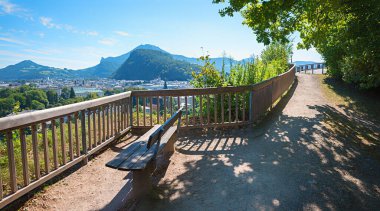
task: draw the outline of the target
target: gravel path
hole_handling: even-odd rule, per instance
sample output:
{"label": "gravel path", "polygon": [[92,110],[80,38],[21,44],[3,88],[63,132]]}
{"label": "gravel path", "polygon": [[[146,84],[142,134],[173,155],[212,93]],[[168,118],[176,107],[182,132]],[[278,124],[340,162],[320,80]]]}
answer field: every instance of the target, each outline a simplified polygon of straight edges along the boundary
{"label": "gravel path", "polygon": [[[300,74],[294,87],[267,118],[256,128],[236,129],[226,131],[212,130],[200,132],[193,131],[182,134],[168,168],[161,172],[162,177],[152,194],[137,205],[137,210],[291,210],[380,210],[380,151],[379,147],[380,131],[378,125],[370,121],[357,118],[351,112],[348,116],[348,110],[330,103],[323,93],[318,76]],[[130,188],[130,174],[104,167],[105,163],[116,155],[123,142],[98,156],[88,164],[36,195],[23,206],[22,210],[114,210],[123,205],[125,197]]]}

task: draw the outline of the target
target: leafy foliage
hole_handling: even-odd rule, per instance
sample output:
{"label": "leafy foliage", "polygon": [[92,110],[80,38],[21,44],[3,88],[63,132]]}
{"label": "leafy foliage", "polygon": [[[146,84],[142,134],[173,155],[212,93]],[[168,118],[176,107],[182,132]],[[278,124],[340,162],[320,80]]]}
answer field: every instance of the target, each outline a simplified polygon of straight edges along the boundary
{"label": "leafy foliage", "polygon": [[288,67],[288,62],[291,49],[289,44],[272,43],[265,48],[261,54],[261,56],[254,59],[254,60],[236,64],[231,66],[231,71],[229,75],[225,74],[224,71],[220,72],[215,68],[215,64],[210,61],[209,56],[203,56],[199,58],[205,63],[201,68],[200,72],[192,72],[193,79],[191,81],[192,85],[197,88],[215,87],[236,86],[240,86],[254,84],[275,76],[280,74],[286,71]]}
{"label": "leafy foliage", "polygon": [[[380,86],[380,29],[379,25],[380,19],[380,2],[377,0],[360,0],[362,1],[350,0],[345,1],[337,0],[318,0],[284,1],[270,0],[266,1],[246,0],[229,0],[229,5],[220,11],[221,16],[227,15],[231,16],[236,12],[240,11],[245,20],[242,22],[252,28],[257,36],[257,40],[267,45],[272,42],[279,42],[284,43],[289,41],[289,36],[296,31],[298,31],[302,40],[297,47],[309,49],[314,46],[320,54],[323,56],[329,68],[329,74],[334,77],[341,78],[346,82],[358,84],[360,87],[365,89]],[[225,2],[225,0],[214,0],[213,3],[218,3]]]}

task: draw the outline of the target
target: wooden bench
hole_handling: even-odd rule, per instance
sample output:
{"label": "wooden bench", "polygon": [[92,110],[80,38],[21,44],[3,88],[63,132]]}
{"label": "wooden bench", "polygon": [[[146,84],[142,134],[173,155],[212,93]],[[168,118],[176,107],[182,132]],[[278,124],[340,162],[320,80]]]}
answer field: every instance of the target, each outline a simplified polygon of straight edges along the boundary
{"label": "wooden bench", "polygon": [[[152,187],[151,176],[157,165],[157,154],[163,154],[165,155],[174,153],[174,143],[177,137],[180,125],[182,112],[182,107],[170,118],[162,125],[156,125],[136,141],[125,148],[112,160],[105,165],[108,167],[126,171],[132,171],[133,176],[132,187],[132,196],[137,197],[150,191]],[[173,124],[178,120],[177,127]]]}

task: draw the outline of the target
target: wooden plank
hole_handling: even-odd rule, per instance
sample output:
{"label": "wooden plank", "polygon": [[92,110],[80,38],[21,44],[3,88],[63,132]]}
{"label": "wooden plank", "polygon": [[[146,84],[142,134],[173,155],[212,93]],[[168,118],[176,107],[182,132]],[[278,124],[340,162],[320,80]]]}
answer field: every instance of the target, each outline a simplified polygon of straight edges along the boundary
{"label": "wooden plank", "polygon": [[186,114],[185,112],[186,118],[186,126],[190,125],[189,124],[188,108],[188,103],[187,99],[188,101],[187,96],[185,96],[185,110]]}
{"label": "wooden plank", "polygon": [[102,141],[102,126],[101,121],[102,123],[101,117],[102,113],[101,115],[101,107],[99,107],[98,106],[97,111],[98,117],[97,115],[98,124],[97,131],[98,139],[97,143],[101,143]]}
{"label": "wooden plank", "polygon": [[173,115],[173,98],[174,97],[170,96],[170,115]]}
{"label": "wooden plank", "polygon": [[179,89],[175,89],[169,90],[171,89],[159,90],[137,90],[132,92],[131,96],[147,97],[152,96],[157,96],[157,94],[159,94],[163,96],[171,96],[175,97],[180,96],[203,95],[212,94],[217,94],[234,92],[238,92],[247,91],[251,89],[253,85],[250,85],[246,86],[241,86],[235,87],[231,86],[227,87],[215,87],[201,88]]}
{"label": "wooden plank", "polygon": [[221,94],[221,123],[224,124],[224,96],[225,95]]}
{"label": "wooden plank", "polygon": [[16,173],[16,169],[14,151],[14,146],[13,142],[12,131],[7,131],[6,135],[7,139],[7,145],[8,163],[10,180],[10,184],[11,192],[14,193],[17,191],[17,186]]}
{"label": "wooden plank", "polygon": [[126,115],[126,127],[132,126],[131,125],[130,117],[131,118],[133,117],[131,116],[130,115],[130,109],[132,105],[131,100],[131,98],[128,98],[127,100]]}
{"label": "wooden plank", "polygon": [[230,123],[232,122],[231,113],[232,115],[231,108],[232,110],[231,105],[231,93],[228,93],[228,108],[229,122]]}
{"label": "wooden plank", "polygon": [[107,168],[108,167],[117,169],[120,165],[122,163],[132,155],[133,155],[133,153],[143,147],[144,148],[146,149],[146,141],[135,141],[135,142],[129,145],[125,148],[114,158],[110,161],[106,163]]}
{"label": "wooden plank", "polygon": [[72,126],[71,122],[72,120],[71,115],[69,115],[67,116],[68,124],[68,134],[69,150],[69,154],[70,160],[73,160],[74,158],[73,146],[72,133]]}
{"label": "wooden plank", "polygon": [[246,105],[245,100],[245,94],[243,91],[242,96],[242,119],[243,123],[245,120],[245,113],[246,115],[245,110],[245,103]]}
{"label": "wooden plank", "polygon": [[88,144],[87,148],[90,149],[92,148],[92,142],[91,138],[92,140],[91,133],[91,113],[92,113],[90,109],[88,110],[87,111],[87,123],[88,121],[87,125],[88,129],[87,128],[88,140]]}
{"label": "wooden plank", "polygon": [[98,140],[97,137],[98,139],[97,134],[97,128],[98,130],[96,122],[97,118],[96,119],[97,115],[97,111],[96,113],[97,108],[94,108],[93,113],[93,119],[92,124],[93,122],[93,144],[95,148],[97,145]]}
{"label": "wooden plank", "polygon": [[76,155],[79,156],[80,154],[80,150],[79,135],[79,129],[78,124],[79,116],[77,111],[74,115],[75,120],[74,123],[75,133],[76,149]]}
{"label": "wooden plank", "polygon": [[[21,149],[22,164],[23,172],[23,176],[24,186],[28,186],[30,182],[29,174],[28,161],[27,151],[26,138],[25,132],[24,128],[21,128],[20,131]],[[2,189],[2,185],[0,188],[1,189]]]}
{"label": "wooden plank", "polygon": [[167,117],[167,97],[165,96],[163,96],[164,108],[164,121],[166,121]]}
{"label": "wooden plank", "polygon": [[64,123],[64,119],[62,116],[60,119],[60,126],[61,140],[60,138],[61,142],[61,148],[62,160],[64,166],[66,163],[66,147],[65,134]]}
{"label": "wooden plank", "polygon": [[146,126],[146,99],[147,98],[143,97],[143,125]]}
{"label": "wooden plank", "polygon": [[195,106],[196,100],[195,102],[195,97],[193,94],[192,99],[192,113],[193,121],[193,125],[196,125],[196,113]]}
{"label": "wooden plank", "polygon": [[102,140],[105,141],[106,139],[106,122],[105,107],[103,106],[101,107],[102,117]]}
{"label": "wooden plank", "polygon": [[177,99],[177,106],[176,110],[178,110],[180,107],[181,100],[180,102],[180,96],[178,96]]}
{"label": "wooden plank", "polygon": [[47,136],[46,123],[42,123],[42,135],[44,151],[44,165],[46,174],[48,174],[50,172],[50,168],[49,153],[49,149]]}
{"label": "wooden plank", "polygon": [[203,108],[202,95],[199,96],[200,102],[199,116],[200,120],[200,125],[203,125]]}
{"label": "wooden plank", "polygon": [[160,96],[158,96],[156,97],[157,101],[157,124],[160,124]]}
{"label": "wooden plank", "polygon": [[154,125],[153,124],[153,120],[152,113],[153,113],[152,106],[152,97],[149,98],[150,113],[150,126]]}
{"label": "wooden plank", "polygon": [[139,97],[136,97],[136,104],[137,118],[137,126],[141,125],[139,123]]}
{"label": "wooden plank", "polygon": [[56,133],[56,123],[55,119],[53,119],[51,120],[52,130],[52,138],[53,152],[54,168],[57,169],[59,165],[58,164],[58,147]]}
{"label": "wooden plank", "polygon": [[110,133],[110,137],[114,136],[114,116],[113,118],[114,114],[113,116],[114,112],[114,107],[112,103],[110,104],[109,105],[110,109],[109,107],[110,122],[111,126],[110,129],[111,127]]}
{"label": "wooden plank", "polygon": [[239,100],[238,93],[235,93],[235,121],[236,123],[239,119],[238,120],[239,116],[238,102]]}
{"label": "wooden plank", "polygon": [[39,156],[38,147],[37,130],[36,125],[32,125],[31,127],[32,133],[32,145],[33,153],[34,169],[34,173],[37,180],[40,178],[40,169]]}
{"label": "wooden plank", "polygon": [[218,102],[217,97],[218,97],[215,93],[214,98],[214,123],[217,123],[218,122],[217,117],[217,106]]}
{"label": "wooden plank", "polygon": [[110,117],[109,113],[110,115],[109,105],[106,105],[105,109],[106,117],[106,138],[108,139],[110,136]]}
{"label": "wooden plank", "polygon": [[23,126],[29,125],[33,123],[40,123],[48,121],[51,119],[56,118],[70,114],[81,110],[90,108],[105,104],[126,98],[131,96],[131,92],[125,92],[123,93],[117,94],[92,100],[76,103],[68,105],[62,106],[41,110],[11,116],[2,118],[0,118],[0,131],[13,128],[19,128]]}
{"label": "wooden plank", "polygon": [[209,126],[210,122],[210,97],[211,96],[207,95],[207,123]]}
{"label": "wooden plank", "polygon": [[[82,110],[81,113],[81,128],[82,142],[82,146],[83,154],[87,154],[87,144],[86,137],[87,139],[86,133],[87,135],[86,130],[86,110]],[[85,161],[86,163],[86,160]]]}

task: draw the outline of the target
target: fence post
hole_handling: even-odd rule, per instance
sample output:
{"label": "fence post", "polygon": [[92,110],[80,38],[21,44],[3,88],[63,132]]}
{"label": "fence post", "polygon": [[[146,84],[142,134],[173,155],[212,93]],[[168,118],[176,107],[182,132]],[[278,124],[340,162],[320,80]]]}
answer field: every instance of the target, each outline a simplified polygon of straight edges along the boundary
{"label": "fence post", "polygon": [[130,110],[129,108],[130,116],[130,122],[129,126],[132,127],[133,125],[133,97],[131,96],[129,100],[129,106]]}
{"label": "fence post", "polygon": [[314,65],[315,64],[311,65],[312,73],[313,75],[314,73]]}
{"label": "fence post", "polygon": [[322,73],[323,75],[324,65],[324,64],[322,64]]}
{"label": "fence post", "polygon": [[[82,141],[82,145],[83,151],[82,151],[85,156],[83,160],[83,164],[86,165],[88,163],[88,159],[87,155],[88,151],[87,150],[86,133],[86,110],[82,110],[81,113],[81,129]],[[88,132],[90,132],[89,130]]]}
{"label": "fence post", "polygon": [[249,120],[252,124],[253,120],[253,91],[250,91],[249,100]]}

